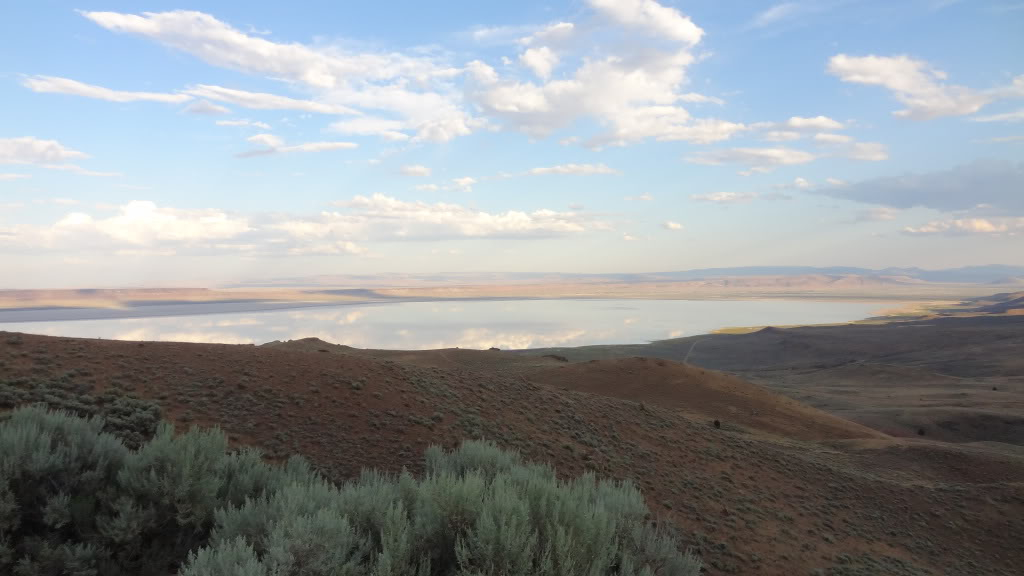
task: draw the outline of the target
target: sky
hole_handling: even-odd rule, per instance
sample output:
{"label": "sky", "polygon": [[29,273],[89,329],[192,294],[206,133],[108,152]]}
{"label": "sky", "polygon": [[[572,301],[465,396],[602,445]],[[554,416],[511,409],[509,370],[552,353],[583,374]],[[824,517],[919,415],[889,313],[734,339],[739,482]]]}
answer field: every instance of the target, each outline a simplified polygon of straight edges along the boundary
{"label": "sky", "polygon": [[222,285],[234,281],[346,274],[461,272],[648,272],[751,265],[917,266],[931,268],[1024,261],[1024,0],[829,0],[792,2],[609,0],[493,2],[67,2],[38,0],[5,4],[0,35],[0,288]]}

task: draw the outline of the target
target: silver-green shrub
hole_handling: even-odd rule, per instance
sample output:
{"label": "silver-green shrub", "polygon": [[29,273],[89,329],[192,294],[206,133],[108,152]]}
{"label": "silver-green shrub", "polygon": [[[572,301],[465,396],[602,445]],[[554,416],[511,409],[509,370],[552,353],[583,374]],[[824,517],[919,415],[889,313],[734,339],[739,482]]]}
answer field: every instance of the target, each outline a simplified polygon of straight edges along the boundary
{"label": "silver-green shrub", "polygon": [[592,474],[561,481],[550,467],[523,462],[519,455],[485,442],[467,442],[451,452],[433,446],[427,451],[424,477],[366,471],[355,480],[337,486],[318,474],[303,460],[295,457],[283,466],[268,465],[255,450],[230,451],[222,431],[195,429],[179,436],[165,423],[148,442],[133,450],[105,431],[101,418],[86,419],[38,407],[20,408],[0,425],[0,573],[22,576],[100,576],[124,574],[202,576],[272,575],[277,576],[448,576],[533,575],[568,576],[691,576],[699,573],[700,561],[679,552],[676,541],[652,528],[642,495],[632,484],[599,480]]}

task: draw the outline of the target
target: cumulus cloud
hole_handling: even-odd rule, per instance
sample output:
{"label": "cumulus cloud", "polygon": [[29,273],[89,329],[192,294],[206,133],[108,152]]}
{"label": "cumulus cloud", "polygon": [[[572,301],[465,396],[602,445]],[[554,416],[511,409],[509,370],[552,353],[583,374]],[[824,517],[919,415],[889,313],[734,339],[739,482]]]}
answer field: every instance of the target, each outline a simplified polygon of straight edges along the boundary
{"label": "cumulus cloud", "polygon": [[192,114],[205,115],[221,115],[230,114],[231,110],[226,107],[215,104],[206,100],[200,100],[190,103],[185,109],[185,111]]}
{"label": "cumulus cloud", "polygon": [[809,152],[790,148],[783,148],[736,148],[716,150],[701,153],[688,157],[687,160],[692,163],[709,165],[738,164],[746,166],[755,171],[769,171],[779,166],[804,164],[815,160],[817,156]]}
{"label": "cumulus cloud", "polygon": [[[599,51],[568,56],[579,56],[581,62],[575,70],[561,78],[549,80],[546,64],[535,68],[541,82],[524,79],[514,74],[504,75],[485,62],[473,61],[466,66],[466,97],[487,116],[501,121],[505,127],[521,131],[537,138],[544,138],[559,130],[571,127],[581,120],[591,120],[600,127],[590,138],[562,139],[567,143],[581,142],[588,147],[620,146],[651,139],[662,141],[686,141],[708,143],[727,139],[748,128],[743,124],[715,118],[694,118],[682,104],[695,103],[721,103],[721,99],[682,90],[688,83],[686,71],[696,58],[691,50],[700,41],[703,31],[676,9],[651,0],[591,0],[588,5],[603,17],[606,27],[588,33],[625,34],[629,42],[604,44]],[[539,56],[546,45],[531,38],[529,45],[538,51],[529,56]]]}
{"label": "cumulus cloud", "polygon": [[270,130],[271,126],[264,122],[248,120],[249,119],[239,119],[237,120],[224,120],[216,121],[216,125],[220,126],[239,127],[251,127],[266,130]]}
{"label": "cumulus cloud", "polygon": [[102,248],[107,246],[150,247],[158,245],[187,245],[210,241],[231,239],[250,230],[247,219],[233,216],[218,210],[181,210],[159,206],[152,202],[144,201],[133,201],[118,207],[115,215],[104,218],[99,218],[84,212],[72,212],[48,227],[41,227],[22,225],[15,228],[10,241],[30,246],[55,249],[80,249],[86,247]]}
{"label": "cumulus cloud", "polygon": [[1006,234],[1015,235],[1024,232],[1024,218],[1009,218],[997,219],[975,218],[956,218],[945,220],[935,220],[918,227],[904,227],[903,232],[909,235],[1001,235]]}
{"label": "cumulus cloud", "polygon": [[404,165],[400,169],[401,174],[408,176],[419,177],[429,177],[431,174],[431,170],[429,167],[421,165]]}
{"label": "cumulus cloud", "polygon": [[855,183],[817,188],[816,192],[838,198],[902,209],[917,207],[924,207],[946,212],[969,210],[974,209],[981,203],[994,213],[1016,216],[1024,215],[1024,162],[1014,162],[1003,160],[980,160],[946,170],[920,174],[913,174],[873,179]]}
{"label": "cumulus cloud", "polygon": [[721,204],[741,204],[748,203],[754,200],[758,197],[758,193],[715,192],[714,193],[691,195],[690,199],[694,201]]}
{"label": "cumulus cloud", "polygon": [[897,116],[921,120],[945,116],[965,115],[974,113],[993,100],[991,95],[962,86],[944,83],[948,74],[931,66],[928,62],[903,55],[890,57],[870,55],[861,57],[839,54],[830,59],[827,71],[844,82],[883,86],[907,107],[893,113]]}
{"label": "cumulus cloud", "polygon": [[552,174],[569,175],[595,175],[599,174],[612,175],[622,174],[617,170],[613,169],[604,164],[564,164],[548,167],[541,167],[530,169],[527,174],[534,175],[548,175]]}
{"label": "cumulus cloud", "polygon": [[662,223],[662,227],[667,230],[678,231],[684,229],[684,226],[680,223],[673,221],[666,221]]}
{"label": "cumulus cloud", "polygon": [[703,30],[675,8],[665,6],[653,0],[588,0],[589,5],[599,13],[621,25],[652,35],[675,41],[688,46],[696,45],[703,37]]}
{"label": "cumulus cloud", "polygon": [[782,125],[786,128],[794,130],[807,130],[811,131],[826,130],[840,130],[845,127],[842,123],[825,116],[820,115],[815,117],[803,117],[793,116]]}
{"label": "cumulus cloud", "polygon": [[558,55],[547,46],[542,46],[537,48],[530,48],[524,51],[520,56],[520,62],[535,73],[541,79],[546,80],[550,77],[553,70],[559,61]]}
{"label": "cumulus cloud", "polygon": [[23,80],[23,85],[36,92],[67,94],[121,103],[144,101],[178,104],[191,100],[191,96],[187,94],[178,94],[114,90],[65,78],[49,76],[33,76]]}

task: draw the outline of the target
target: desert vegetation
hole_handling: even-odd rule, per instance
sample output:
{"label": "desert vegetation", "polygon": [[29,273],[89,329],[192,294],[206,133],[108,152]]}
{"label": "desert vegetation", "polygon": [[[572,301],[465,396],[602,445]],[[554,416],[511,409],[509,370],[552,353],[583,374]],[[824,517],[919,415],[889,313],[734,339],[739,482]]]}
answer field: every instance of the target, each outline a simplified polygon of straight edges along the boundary
{"label": "desert vegetation", "polygon": [[424,473],[418,478],[407,472],[395,475],[367,470],[358,478],[338,485],[320,474],[306,460],[295,456],[281,464],[267,463],[253,447],[232,450],[220,429],[195,427],[180,435],[166,422],[135,448],[105,429],[107,424],[101,416],[84,417],[36,405],[15,409],[0,425],[0,572],[24,576],[70,574],[78,576],[127,574],[200,576],[285,575],[492,575],[503,574],[691,576],[700,573],[700,561],[679,551],[672,535],[654,526],[640,491],[630,483],[599,480],[593,473],[562,481],[549,466],[525,462],[518,454],[484,441],[470,441],[449,452],[435,445],[426,451]]}

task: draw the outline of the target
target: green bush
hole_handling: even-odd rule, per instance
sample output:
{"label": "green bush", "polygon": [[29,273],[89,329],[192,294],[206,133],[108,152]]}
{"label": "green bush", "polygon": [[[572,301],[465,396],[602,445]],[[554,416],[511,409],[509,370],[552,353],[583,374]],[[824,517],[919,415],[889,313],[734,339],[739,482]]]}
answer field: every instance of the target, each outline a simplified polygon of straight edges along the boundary
{"label": "green bush", "polygon": [[425,476],[418,479],[407,473],[392,476],[366,470],[358,479],[341,485],[332,484],[296,457],[281,467],[265,463],[254,449],[231,452],[221,431],[194,429],[177,437],[169,425],[162,425],[151,440],[134,451],[106,431],[100,418],[86,419],[36,406],[17,410],[0,428],[0,572],[19,576],[151,574],[165,576],[177,569],[184,576],[301,575],[431,576],[538,575],[698,575],[700,561],[679,552],[673,539],[651,527],[641,494],[632,484],[602,481],[589,474],[567,481],[559,480],[550,467],[522,462],[519,455],[482,442],[467,442],[450,453],[434,446],[427,451]]}

